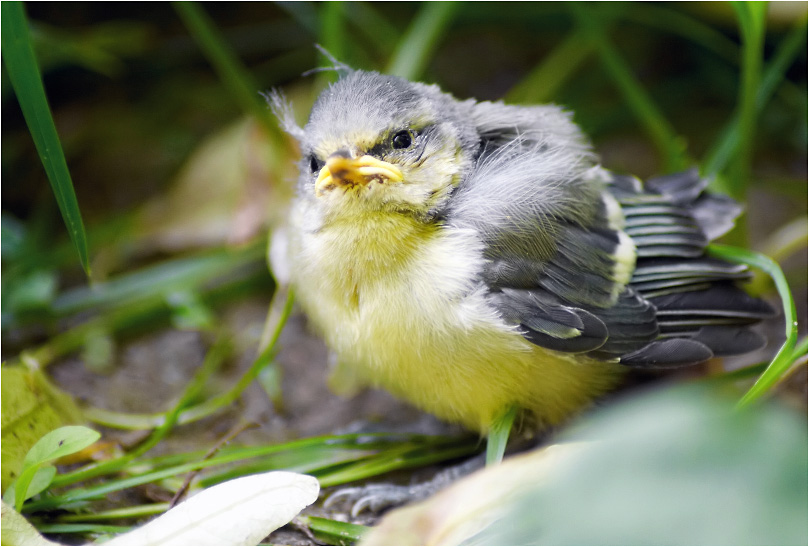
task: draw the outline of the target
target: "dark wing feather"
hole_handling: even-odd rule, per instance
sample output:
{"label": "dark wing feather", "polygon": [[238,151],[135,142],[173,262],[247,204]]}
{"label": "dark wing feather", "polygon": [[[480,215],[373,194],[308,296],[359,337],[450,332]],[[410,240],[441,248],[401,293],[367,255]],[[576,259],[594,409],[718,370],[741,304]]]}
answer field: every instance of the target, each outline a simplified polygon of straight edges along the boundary
{"label": "dark wing feather", "polygon": [[[482,141],[477,169],[459,185],[442,218],[450,225],[477,230],[484,242],[487,264],[481,276],[488,288],[490,302],[507,323],[520,326],[527,341],[560,352],[577,353],[634,367],[666,367],[697,363],[716,355],[742,353],[758,347],[763,340],[747,327],[773,312],[768,305],[747,295],[733,283],[749,276],[748,268],[704,256],[707,243],[730,229],[741,208],[730,199],[704,193],[707,182],[694,170],[648,180],[645,186],[635,177],[611,175],[593,166],[592,157],[570,121],[554,107],[521,108],[489,103],[478,103],[470,107]],[[631,280],[620,273],[617,255],[627,253],[626,240],[620,230],[634,242],[636,260]],[[608,213],[612,199],[619,202],[624,216],[623,228],[616,226]]]}

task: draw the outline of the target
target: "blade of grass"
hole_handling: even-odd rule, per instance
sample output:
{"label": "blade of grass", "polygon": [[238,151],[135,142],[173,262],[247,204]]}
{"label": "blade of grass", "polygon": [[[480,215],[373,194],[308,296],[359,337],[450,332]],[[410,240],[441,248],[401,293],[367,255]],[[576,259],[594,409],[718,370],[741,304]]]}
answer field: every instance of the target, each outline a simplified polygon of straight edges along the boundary
{"label": "blade of grass", "polygon": [[[346,44],[344,17],[344,9],[343,2],[334,0],[321,3],[319,12],[320,16],[320,41],[326,50],[335,58],[339,60],[344,60],[346,53],[345,43]],[[330,81],[335,81],[337,77],[337,73],[332,71],[328,71],[321,74],[320,76]]]}
{"label": "blade of grass", "polygon": [[170,411],[166,414],[162,424],[136,449],[125,456],[131,460],[147,452],[165,438],[178,421],[181,413],[200,393],[210,378],[221,366],[232,351],[232,347],[228,337],[221,334],[207,353],[204,361],[185,388],[179,400]]}
{"label": "blade of grass", "polygon": [[508,439],[518,411],[517,405],[512,405],[500,416],[493,423],[487,440],[486,465],[490,466],[501,462],[505,452]]}
{"label": "blade of grass", "polygon": [[476,441],[460,445],[452,445],[442,449],[438,449],[425,452],[423,448],[412,449],[408,450],[407,447],[400,449],[395,448],[381,454],[375,458],[370,458],[342,468],[338,470],[316,475],[322,487],[331,487],[377,476],[397,470],[414,468],[468,456],[476,452],[480,446]]}
{"label": "blade of grass", "polygon": [[437,1],[422,4],[420,9],[399,43],[392,58],[389,63],[386,72],[389,74],[411,80],[419,79],[422,75],[426,66],[436,47],[441,36],[451,21],[460,3]]}
{"label": "blade of grass", "polygon": [[685,152],[685,144],[659,110],[643,87],[632,73],[628,65],[605,35],[602,21],[591,13],[594,4],[583,5],[577,2],[572,2],[567,5],[584,34],[592,39],[604,67],[624,96],[627,104],[640,122],[655,144],[661,155],[667,171],[673,171],[686,168],[690,162]]}
{"label": "blade of grass", "polygon": [[154,297],[162,298],[166,295],[179,290],[197,290],[201,286],[220,276],[229,275],[235,270],[263,260],[266,246],[263,239],[237,249],[223,248],[202,252],[197,255],[168,260],[117,276],[107,281],[95,283],[91,288],[81,287],[63,292],[53,301],[52,310],[59,318],[76,313],[126,307],[138,301]]}
{"label": "blade of grass", "polygon": [[744,197],[749,182],[752,165],[753,141],[757,115],[756,103],[761,77],[761,70],[763,62],[763,51],[766,22],[767,3],[758,1],[740,2],[732,2],[739,21],[742,43],[741,84],[739,89],[738,110],[739,123],[738,127],[739,143],[735,157],[731,163],[727,189],[731,197],[739,199]]}
{"label": "blade of grass", "polygon": [[390,22],[379,10],[377,5],[364,2],[347,2],[344,6],[346,16],[354,28],[373,44],[375,50],[374,55],[382,55],[382,58],[388,58],[401,38],[401,33],[398,27]]}
{"label": "blade of grass", "polygon": [[[770,62],[766,66],[757,91],[755,103],[755,111],[756,117],[760,114],[784,79],[785,72],[793,63],[800,52],[805,50],[805,45],[807,34],[807,19],[803,18],[792,28],[787,36],[781,41]],[[741,125],[740,112],[737,110],[732,119],[723,130],[712,149],[706,154],[706,158],[703,162],[704,167],[703,172],[708,176],[714,176],[725,170],[728,164],[737,152],[740,143],[741,133]],[[724,193],[732,192],[726,177],[715,177],[714,189]]]}
{"label": "blade of grass", "polygon": [[739,49],[737,44],[720,31],[685,13],[669,7],[664,3],[633,3],[631,9],[625,10],[624,20],[632,21],[664,32],[680,36],[714,53],[728,62],[737,63]]}
{"label": "blade of grass", "polygon": [[122,526],[78,523],[74,524],[45,523],[36,525],[37,529],[42,533],[60,534],[79,533],[103,533],[118,534],[127,532],[131,530],[132,526]]}
{"label": "blade of grass", "polygon": [[110,510],[88,513],[66,514],[57,515],[54,522],[63,523],[77,523],[92,522],[104,520],[114,520],[143,517],[162,513],[169,509],[170,504],[166,502],[139,505]]}
{"label": "blade of grass", "polygon": [[242,109],[255,117],[262,125],[271,138],[282,139],[281,132],[268,108],[259,97],[258,88],[250,74],[236,56],[203,8],[194,2],[174,2],[173,5],[178,14],[209,60],[221,79]]}
{"label": "blade of grass", "polygon": [[320,517],[301,515],[296,520],[301,524],[307,526],[314,535],[322,540],[327,541],[333,545],[345,545],[347,542],[353,544],[359,542],[362,538],[370,529],[369,527],[360,525],[347,523]]}
{"label": "blade of grass", "polygon": [[[97,476],[115,472],[151,449],[166,437],[177,422],[181,411],[198,395],[211,375],[219,368],[231,350],[229,340],[221,335],[208,352],[202,365],[186,387],[178,402],[174,406],[165,416],[162,424],[142,443],[134,450],[118,458],[99,463],[92,466],[92,473]],[[61,476],[51,484],[57,485],[65,480],[65,476]]]}
{"label": "blade of grass", "polygon": [[316,9],[312,2],[288,1],[278,1],[274,3],[277,5],[291,16],[299,26],[306,30],[313,36],[318,35],[318,17]]}
{"label": "blade of grass", "polygon": [[90,278],[90,270],[87,241],[82,218],[68,168],[45,93],[40,72],[33,51],[30,34],[22,2],[3,2],[0,6],[2,16],[0,20],[3,61],[33,140],[45,170],[61,213],[86,275]]}
{"label": "blade of grass", "polygon": [[[22,509],[27,513],[63,507],[67,504],[102,498],[114,492],[149,483],[174,477],[194,470],[210,468],[250,458],[258,458],[286,451],[298,450],[327,443],[343,448],[351,446],[357,447],[363,460],[368,450],[377,447],[386,450],[379,457],[385,460],[386,465],[376,465],[374,469],[385,471],[440,461],[464,455],[474,448],[475,444],[470,442],[465,444],[453,438],[406,434],[399,435],[381,434],[351,434],[336,436],[332,435],[302,439],[281,444],[239,448],[227,450],[209,459],[198,459],[140,473],[134,476],[110,480],[90,486],[75,488],[63,493],[27,502]],[[59,475],[53,480],[52,487],[62,487],[131,468],[136,468],[144,463],[116,460],[116,465],[92,464],[76,471]],[[415,454],[414,458],[406,459],[390,457],[391,453],[399,456],[403,453]],[[371,476],[366,468],[361,476]],[[176,460],[176,456],[171,456],[168,461]],[[379,439],[368,443],[367,439]],[[192,456],[200,456],[196,451]]]}
{"label": "blade of grass", "polygon": [[[268,345],[254,361],[251,366],[227,392],[194,406],[183,407],[175,418],[179,424],[183,425],[203,418],[222,410],[235,401],[258,375],[264,367],[271,363],[277,341],[291,312],[294,298],[291,291],[289,291],[283,307]],[[85,416],[89,419],[103,425],[125,429],[148,429],[154,427],[163,427],[166,423],[167,417],[164,413],[134,415],[107,411],[100,409],[90,408],[85,410]]]}
{"label": "blade of grass", "polygon": [[506,102],[515,103],[530,104],[547,102],[555,97],[561,87],[595,51],[595,43],[587,39],[583,30],[578,29],[569,34],[567,38],[553,49],[531,72],[509,91],[505,98]]}
{"label": "blade of grass", "polygon": [[708,254],[715,257],[756,267],[764,271],[772,277],[782,302],[785,323],[786,340],[770,364],[739,402],[739,406],[747,406],[764,395],[787,371],[795,360],[794,356],[797,338],[797,315],[795,303],[783,272],[778,264],[768,257],[749,250],[723,245],[713,244],[708,246]]}
{"label": "blade of grass", "polygon": [[[98,316],[53,337],[40,347],[22,353],[19,359],[29,366],[44,368],[55,359],[81,348],[88,335],[101,329],[111,333],[134,328],[166,319],[171,310],[166,300],[165,291],[161,292],[159,286],[144,285],[142,275],[148,278],[154,270],[146,269],[130,278],[134,284],[141,287],[141,294],[131,290],[132,285],[116,286],[114,297],[131,296],[126,299],[105,298],[95,301],[91,292],[86,299],[77,299],[85,305],[111,306],[109,310],[103,310]],[[215,300],[223,294],[233,296],[246,287],[254,291],[258,282],[268,281],[263,245],[242,248],[232,253],[226,253],[213,261],[211,257],[220,253],[207,253],[202,257],[196,257],[201,262],[195,266],[193,259],[187,264],[181,258],[178,262],[187,276],[185,287],[203,293],[206,300]],[[163,278],[162,274],[170,274],[171,268],[163,270],[161,266],[156,266],[154,271],[163,271],[159,278],[173,282],[182,282],[183,276],[176,280],[173,274]]]}

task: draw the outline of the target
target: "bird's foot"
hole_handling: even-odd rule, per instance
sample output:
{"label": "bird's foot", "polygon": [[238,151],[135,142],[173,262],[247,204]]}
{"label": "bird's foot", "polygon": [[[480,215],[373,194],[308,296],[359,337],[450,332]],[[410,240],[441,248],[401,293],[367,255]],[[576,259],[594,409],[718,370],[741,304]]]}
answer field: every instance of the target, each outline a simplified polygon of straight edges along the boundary
{"label": "bird's foot", "polygon": [[480,455],[458,465],[450,467],[439,472],[428,481],[407,486],[387,483],[369,484],[364,486],[344,488],[335,492],[328,497],[323,506],[327,508],[333,507],[339,503],[351,503],[351,515],[355,518],[364,511],[369,510],[373,513],[379,513],[387,509],[423,500],[448,486],[460,478],[484,466],[484,455]]}

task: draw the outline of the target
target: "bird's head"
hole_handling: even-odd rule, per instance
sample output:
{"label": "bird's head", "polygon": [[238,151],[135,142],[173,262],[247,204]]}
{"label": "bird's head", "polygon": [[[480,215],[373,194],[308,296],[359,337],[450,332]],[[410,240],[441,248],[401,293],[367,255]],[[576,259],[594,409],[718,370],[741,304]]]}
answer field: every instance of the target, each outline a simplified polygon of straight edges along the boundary
{"label": "bird's head", "polygon": [[351,71],[323,92],[314,105],[308,123],[299,135],[302,150],[300,189],[304,196],[316,200],[326,215],[340,217],[380,212],[392,212],[427,217],[441,205],[472,167],[479,148],[479,138],[465,110],[466,105],[441,92],[438,88],[372,72]]}

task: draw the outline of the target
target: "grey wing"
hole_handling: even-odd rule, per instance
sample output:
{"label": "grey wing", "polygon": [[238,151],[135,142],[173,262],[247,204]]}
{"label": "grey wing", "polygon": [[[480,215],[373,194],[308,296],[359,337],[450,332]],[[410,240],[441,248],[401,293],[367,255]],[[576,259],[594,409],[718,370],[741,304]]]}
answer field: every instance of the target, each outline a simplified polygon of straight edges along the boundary
{"label": "grey wing", "polygon": [[[704,182],[693,172],[648,181],[646,192],[635,178],[617,177],[593,166],[593,157],[572,124],[556,107],[519,108],[485,103],[480,132],[485,142],[477,170],[456,191],[446,218],[452,224],[476,228],[484,241],[487,266],[481,277],[488,286],[490,301],[508,323],[519,325],[526,339],[542,347],[637,366],[676,366],[704,361],[716,354],[743,353],[761,345],[763,339],[744,327],[772,313],[768,305],[747,295],[732,282],[748,275],[745,268],[704,257],[706,242],[730,228],[739,209],[731,201],[703,194]],[[619,202],[625,218],[615,219],[615,201]],[[505,123],[498,132],[495,119]],[[534,116],[536,108],[546,109]]]}

